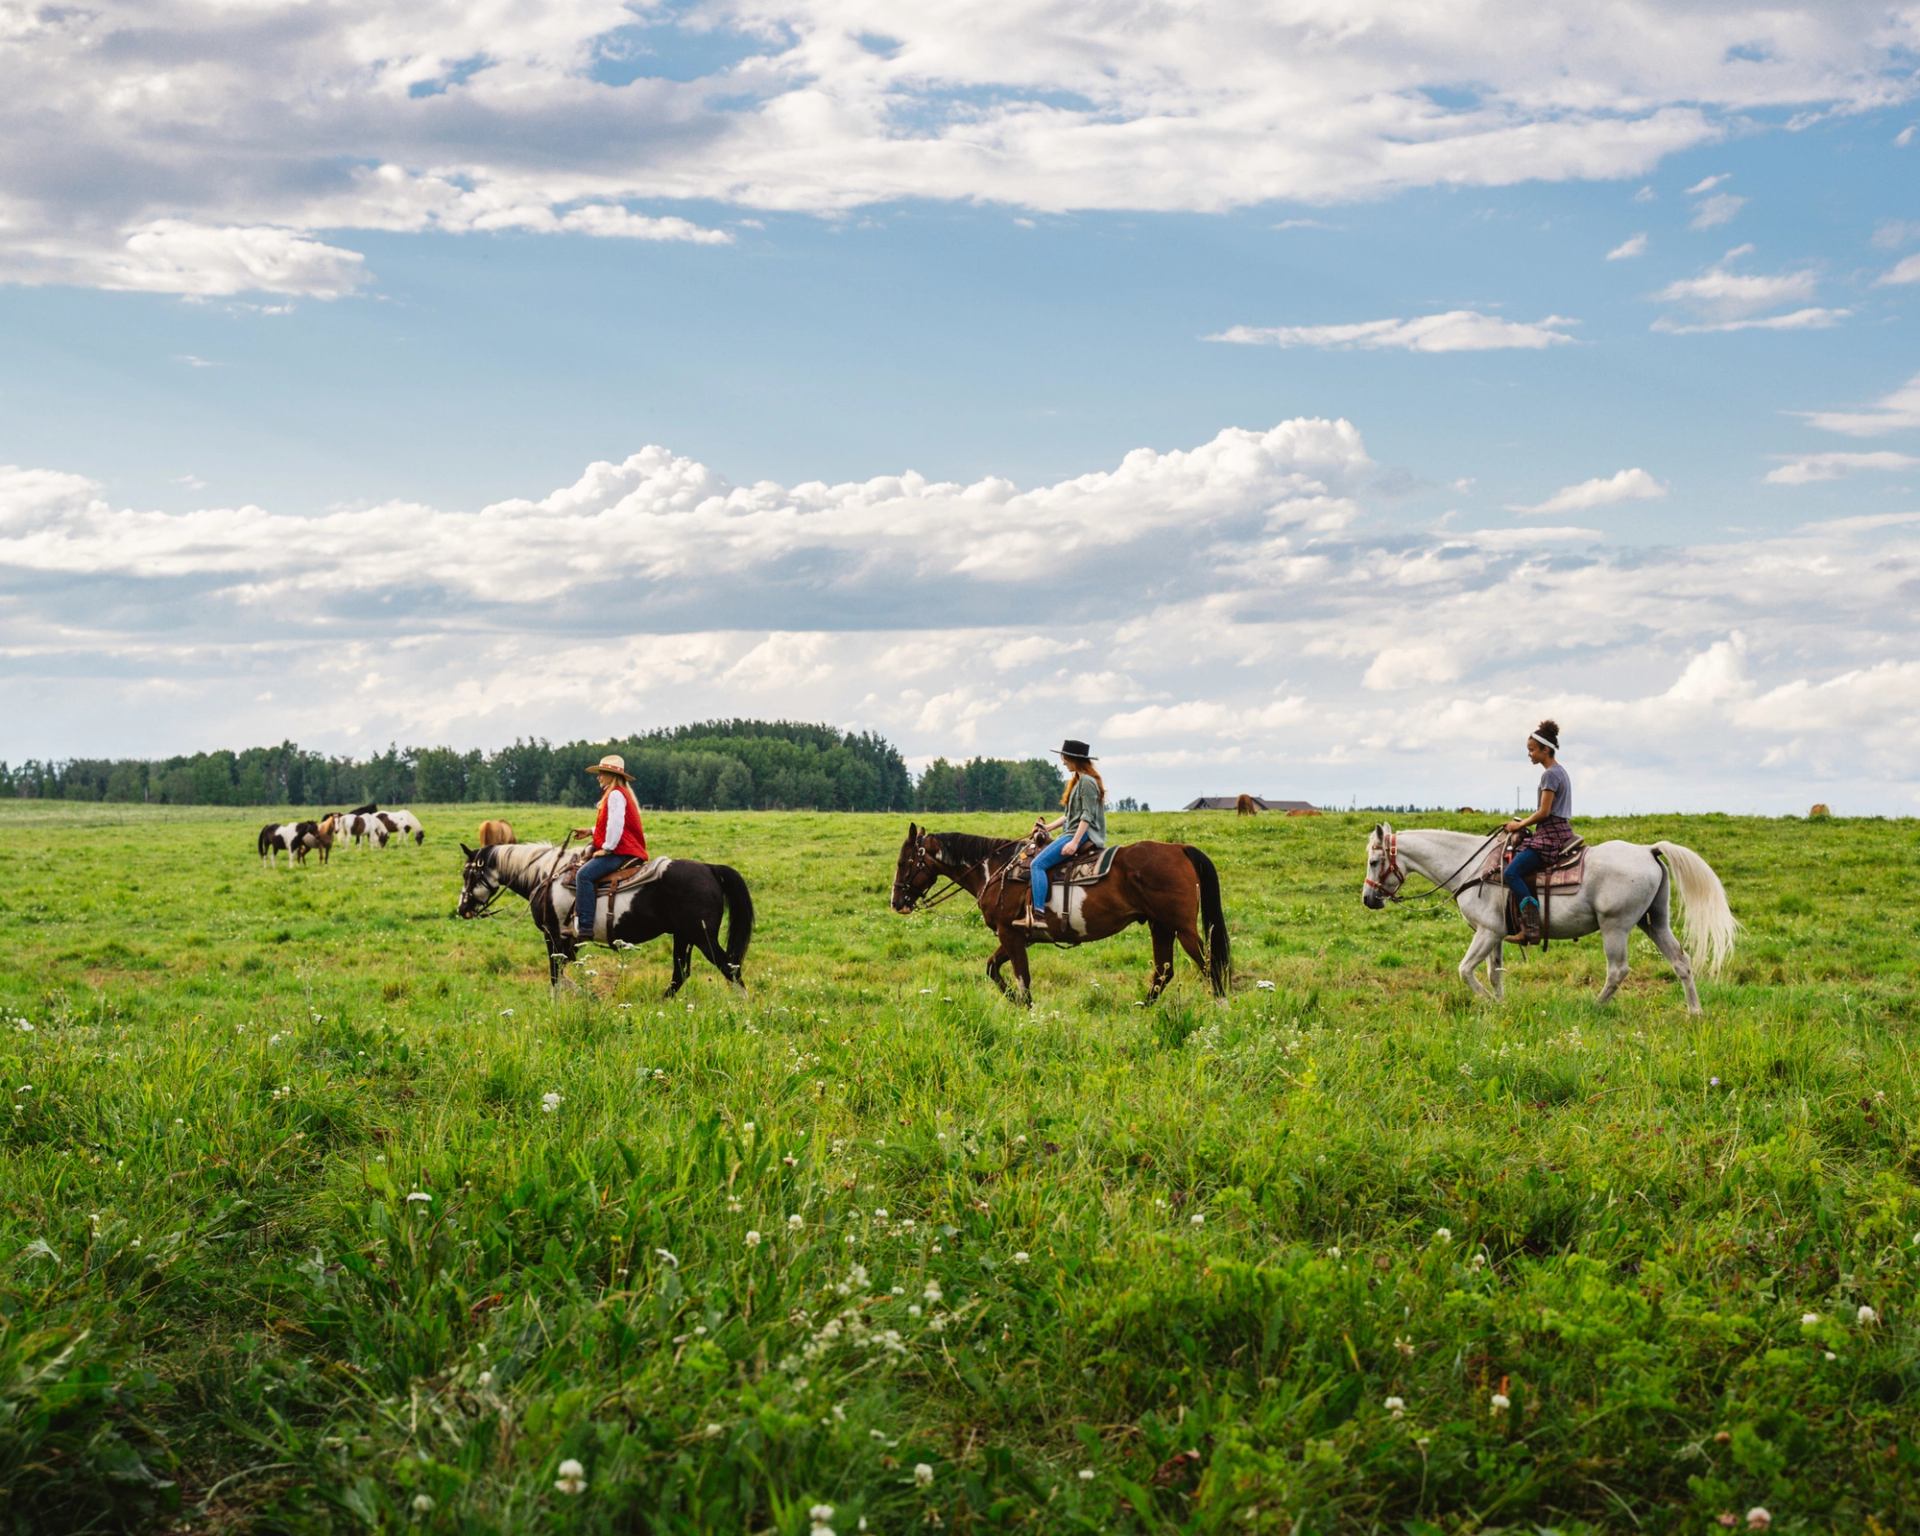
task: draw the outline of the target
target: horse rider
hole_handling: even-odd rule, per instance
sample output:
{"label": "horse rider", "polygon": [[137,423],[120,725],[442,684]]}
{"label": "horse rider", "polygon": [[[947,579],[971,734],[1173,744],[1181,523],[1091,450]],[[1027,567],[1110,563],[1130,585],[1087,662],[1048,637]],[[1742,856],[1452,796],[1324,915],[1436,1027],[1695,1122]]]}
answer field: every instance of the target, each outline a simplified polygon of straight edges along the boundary
{"label": "horse rider", "polygon": [[1104,808],[1104,785],[1087,742],[1068,738],[1056,751],[1071,773],[1061,798],[1063,815],[1051,821],[1037,820],[1032,834],[1036,842],[1059,830],[1059,834],[1033,857],[1030,867],[1030,904],[1027,912],[1014,926],[1045,930],[1044,914],[1050,891],[1048,872],[1086,847],[1103,848],[1107,842]]}
{"label": "horse rider", "polygon": [[631,861],[648,858],[639,808],[630,787],[631,778],[620,755],[608,754],[586,771],[597,775],[602,792],[594,827],[575,829],[573,835],[592,839],[588,857],[576,871],[575,937],[583,942],[593,939],[598,882]]}
{"label": "horse rider", "polygon": [[1527,841],[1507,862],[1504,878],[1517,899],[1521,932],[1508,935],[1508,940],[1530,945],[1542,941],[1541,907],[1528,885],[1528,876],[1545,870],[1553,858],[1571,846],[1575,837],[1569,821],[1572,805],[1570,776],[1558,762],[1559,728],[1555,720],[1543,720],[1526,740],[1529,761],[1542,768],[1536,809],[1526,817],[1509,820],[1503,829],[1510,834],[1527,834]]}

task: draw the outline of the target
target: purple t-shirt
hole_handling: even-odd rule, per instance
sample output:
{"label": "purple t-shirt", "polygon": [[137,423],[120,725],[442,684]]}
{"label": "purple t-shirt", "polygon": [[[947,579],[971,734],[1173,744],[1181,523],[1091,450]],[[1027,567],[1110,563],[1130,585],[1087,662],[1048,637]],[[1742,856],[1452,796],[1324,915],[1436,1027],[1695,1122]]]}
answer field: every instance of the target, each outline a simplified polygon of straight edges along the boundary
{"label": "purple t-shirt", "polygon": [[1549,816],[1570,820],[1572,812],[1571,789],[1570,777],[1564,767],[1555,762],[1543,771],[1538,786],[1541,791],[1552,791],[1554,796]]}

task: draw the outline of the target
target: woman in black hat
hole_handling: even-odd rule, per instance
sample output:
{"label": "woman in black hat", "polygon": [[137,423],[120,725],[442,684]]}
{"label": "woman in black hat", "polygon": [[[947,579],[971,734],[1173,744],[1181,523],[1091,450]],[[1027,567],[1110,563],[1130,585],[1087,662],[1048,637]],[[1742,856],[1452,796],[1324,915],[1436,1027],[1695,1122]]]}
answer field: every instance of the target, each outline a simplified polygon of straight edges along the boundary
{"label": "woman in black hat", "polygon": [[1086,847],[1105,847],[1104,784],[1086,742],[1067,738],[1057,751],[1071,773],[1062,797],[1063,816],[1052,821],[1038,820],[1033,833],[1037,839],[1059,829],[1059,834],[1033,859],[1030,869],[1030,907],[1024,926],[1044,928],[1043,912],[1049,896],[1048,871]]}

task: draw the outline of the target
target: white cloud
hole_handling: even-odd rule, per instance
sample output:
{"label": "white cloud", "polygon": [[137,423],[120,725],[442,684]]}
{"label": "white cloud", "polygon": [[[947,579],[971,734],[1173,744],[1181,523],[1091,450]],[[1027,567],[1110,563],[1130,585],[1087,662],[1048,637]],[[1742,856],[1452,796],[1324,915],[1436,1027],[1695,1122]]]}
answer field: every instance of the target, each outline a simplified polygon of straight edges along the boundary
{"label": "white cloud", "polygon": [[1637,190],[1632,199],[1636,204],[1645,204],[1656,200],[1657,196],[1652,186],[1644,185]]}
{"label": "white cloud", "polygon": [[1622,502],[1664,498],[1668,493],[1668,487],[1642,468],[1621,469],[1611,476],[1597,477],[1563,488],[1538,504],[1522,506],[1510,506],[1509,510],[1529,515],[1552,515],[1585,511]]}
{"label": "white cloud", "polygon": [[1797,412],[1820,429],[1851,436],[1863,437],[1920,427],[1920,373],[1916,375],[1865,410]]}
{"label": "white cloud", "polygon": [[1913,142],[1916,131],[1915,125],[1908,125],[1895,136],[1893,142],[1896,147],[1906,148]]}
{"label": "white cloud", "polygon": [[1635,258],[1645,253],[1648,245],[1648,236],[1643,232],[1633,235],[1611,249],[1606,253],[1605,260],[1612,261]]}
{"label": "white cloud", "polygon": [[1564,329],[1578,322],[1553,314],[1538,322],[1515,322],[1469,310],[1456,310],[1407,320],[1395,318],[1345,324],[1263,327],[1238,325],[1204,339],[1233,344],[1356,350],[1397,349],[1421,352],[1447,352],[1504,349],[1539,349],[1573,341]]}
{"label": "white cloud", "polygon": [[1683,195],[1694,196],[1706,193],[1730,179],[1730,173],[1720,173],[1705,177],[1685,189]]}
{"label": "white cloud", "polygon": [[1738,195],[1727,193],[1716,193],[1699,203],[1690,222],[1690,227],[1697,230],[1711,229],[1729,223],[1745,205],[1748,199]]}
{"label": "white cloud", "polygon": [[[1091,209],[1216,211],[1284,200],[1309,207],[1423,187],[1646,177],[1667,155],[1715,141],[1762,113],[1876,109],[1901,98],[1920,22],[1873,0],[1665,7],[1634,0],[1580,15],[1513,0],[1462,8],[1351,0],[1329,26],[1322,7],[1241,3],[1134,13],[1061,13],[1054,0],[1006,0],[983,27],[979,8],[946,0],[906,8],[870,0],[717,0],[692,10],[592,0],[502,6],[348,0],[209,5],[192,0],[100,0],[83,7],[12,8],[0,60],[0,278],[206,294],[262,292],[338,297],[370,281],[338,231],[515,229],[718,243],[727,236],[676,213],[693,204],[830,213],[903,198],[998,203],[1031,213]],[[715,60],[696,80],[625,67],[636,59]],[[1470,98],[1443,101],[1436,89],[1474,80]],[[1772,41],[1764,58],[1739,49],[1758,34]]]}
{"label": "white cloud", "polygon": [[1789,459],[1765,475],[1766,484],[1799,485],[1835,480],[1859,470],[1896,471],[1920,467],[1920,457],[1891,451],[1874,452],[1832,452],[1812,454]]}
{"label": "white cloud", "polygon": [[1679,322],[1663,318],[1654,322],[1650,329],[1668,334],[1680,335],[1743,331],[1748,330],[1797,330],[1830,328],[1850,316],[1852,310],[1818,307],[1808,307],[1769,316],[1715,321]]}
{"label": "white cloud", "polygon": [[1903,259],[1876,280],[1876,286],[1904,285],[1920,282],[1920,252]]}

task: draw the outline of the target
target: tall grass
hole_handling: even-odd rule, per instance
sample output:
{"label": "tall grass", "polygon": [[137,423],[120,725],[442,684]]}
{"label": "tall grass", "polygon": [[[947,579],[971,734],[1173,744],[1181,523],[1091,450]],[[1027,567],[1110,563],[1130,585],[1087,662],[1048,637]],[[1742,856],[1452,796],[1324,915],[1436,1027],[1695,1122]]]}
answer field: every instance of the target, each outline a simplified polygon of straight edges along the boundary
{"label": "tall grass", "polygon": [[1037,952],[1032,1012],[1001,1002],[982,974],[990,942],[964,902],[906,921],[885,908],[903,817],[664,815],[648,819],[653,846],[739,866],[761,914],[742,997],[706,969],[665,1005],[666,951],[596,952],[557,998],[523,908],[481,924],[452,921],[464,824],[502,809],[528,837],[566,824],[542,808],[423,809],[429,841],[269,875],[251,852],[258,815],[26,804],[0,816],[0,1519],[16,1530],[589,1531],[1223,1530],[1709,1530],[1763,1505],[1777,1530],[1902,1529],[1920,1500],[1915,1012],[1912,824],[1676,820],[1587,825],[1588,837],[1677,838],[1714,863],[1747,930],[1697,1021],[1650,944],[1612,1008],[1592,1004],[1604,966],[1592,941],[1512,964],[1505,1007],[1471,1004],[1452,971],[1468,934],[1449,910],[1360,908],[1361,820],[1116,815],[1115,834],[1198,841],[1221,866],[1238,979],[1222,1005],[1188,966],[1158,1007],[1139,1007],[1151,962],[1145,931],[1075,953]]}

